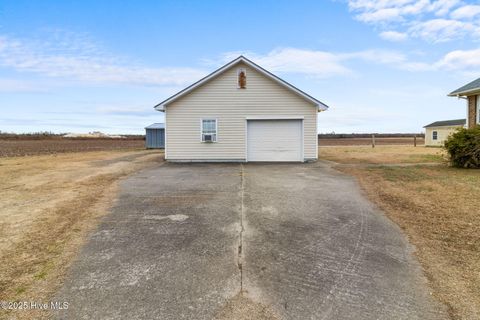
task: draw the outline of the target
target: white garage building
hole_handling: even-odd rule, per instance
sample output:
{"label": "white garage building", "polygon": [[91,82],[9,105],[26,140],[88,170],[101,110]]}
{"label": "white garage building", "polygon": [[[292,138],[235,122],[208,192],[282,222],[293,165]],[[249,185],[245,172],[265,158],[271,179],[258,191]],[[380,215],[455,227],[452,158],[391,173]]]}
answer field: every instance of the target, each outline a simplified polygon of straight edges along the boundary
{"label": "white garage building", "polygon": [[155,110],[165,112],[165,158],[170,161],[294,161],[299,162],[316,160],[318,156],[317,117],[318,112],[326,110],[328,106],[267,71],[244,57],[240,56],[204,78],[155,106]]}

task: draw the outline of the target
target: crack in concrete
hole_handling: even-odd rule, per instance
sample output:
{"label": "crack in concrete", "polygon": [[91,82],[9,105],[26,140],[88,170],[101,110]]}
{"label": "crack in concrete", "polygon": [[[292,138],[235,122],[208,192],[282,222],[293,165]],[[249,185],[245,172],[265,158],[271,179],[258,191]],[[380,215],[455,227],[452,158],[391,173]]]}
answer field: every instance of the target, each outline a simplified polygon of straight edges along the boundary
{"label": "crack in concrete", "polygon": [[243,239],[243,235],[245,230],[244,223],[244,168],[243,164],[240,164],[240,175],[241,179],[240,192],[241,201],[240,212],[240,224],[239,241],[237,257],[238,264],[238,268],[240,272],[240,292],[242,295],[243,291]]}

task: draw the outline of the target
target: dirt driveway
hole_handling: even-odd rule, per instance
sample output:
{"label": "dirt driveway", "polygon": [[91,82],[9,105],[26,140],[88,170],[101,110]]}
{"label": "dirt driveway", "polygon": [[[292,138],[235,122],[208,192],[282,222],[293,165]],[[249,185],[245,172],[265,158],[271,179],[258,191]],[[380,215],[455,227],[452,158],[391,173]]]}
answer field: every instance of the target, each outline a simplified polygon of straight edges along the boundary
{"label": "dirt driveway", "polygon": [[399,229],[365,199],[354,180],[333,170],[325,164],[175,164],[167,163],[152,169],[146,169],[122,182],[119,198],[112,211],[103,221],[75,262],[66,282],[55,300],[69,302],[69,308],[58,313],[58,318],[80,319],[290,319],[446,319],[445,308],[432,299],[419,265],[412,257],[412,249]]}

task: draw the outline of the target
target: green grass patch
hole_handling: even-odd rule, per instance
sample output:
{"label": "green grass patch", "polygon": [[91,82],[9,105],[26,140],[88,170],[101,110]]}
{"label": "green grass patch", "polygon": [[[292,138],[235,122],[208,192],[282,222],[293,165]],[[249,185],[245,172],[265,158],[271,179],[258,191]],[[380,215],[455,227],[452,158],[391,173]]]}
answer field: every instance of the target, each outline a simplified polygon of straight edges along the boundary
{"label": "green grass patch", "polygon": [[47,261],[41,265],[40,270],[36,273],[33,276],[35,280],[45,280],[48,274],[54,267],[54,263],[51,261]]}
{"label": "green grass patch", "polygon": [[405,182],[411,182],[422,181],[426,179],[429,179],[428,175],[424,172],[423,173],[420,166],[404,167],[383,166],[376,168],[370,168],[369,170],[380,172],[380,173],[385,180],[392,182],[404,181]]}
{"label": "green grass patch", "polygon": [[444,159],[442,155],[440,154],[413,154],[408,156],[408,161],[411,162],[444,162]]}
{"label": "green grass patch", "polygon": [[47,271],[45,270],[41,270],[41,271],[35,274],[34,277],[37,280],[43,280],[45,279],[47,275]]}
{"label": "green grass patch", "polygon": [[25,292],[26,290],[26,288],[24,287],[19,287],[15,289],[16,294],[19,295]]}

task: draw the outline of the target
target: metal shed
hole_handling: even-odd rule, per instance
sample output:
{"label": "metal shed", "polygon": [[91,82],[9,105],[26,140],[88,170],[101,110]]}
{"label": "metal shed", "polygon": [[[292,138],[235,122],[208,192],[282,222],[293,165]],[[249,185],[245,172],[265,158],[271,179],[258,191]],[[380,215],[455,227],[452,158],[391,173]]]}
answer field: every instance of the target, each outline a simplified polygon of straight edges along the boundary
{"label": "metal shed", "polygon": [[165,146],[165,128],[164,123],[155,123],[146,127],[146,149],[164,148]]}

